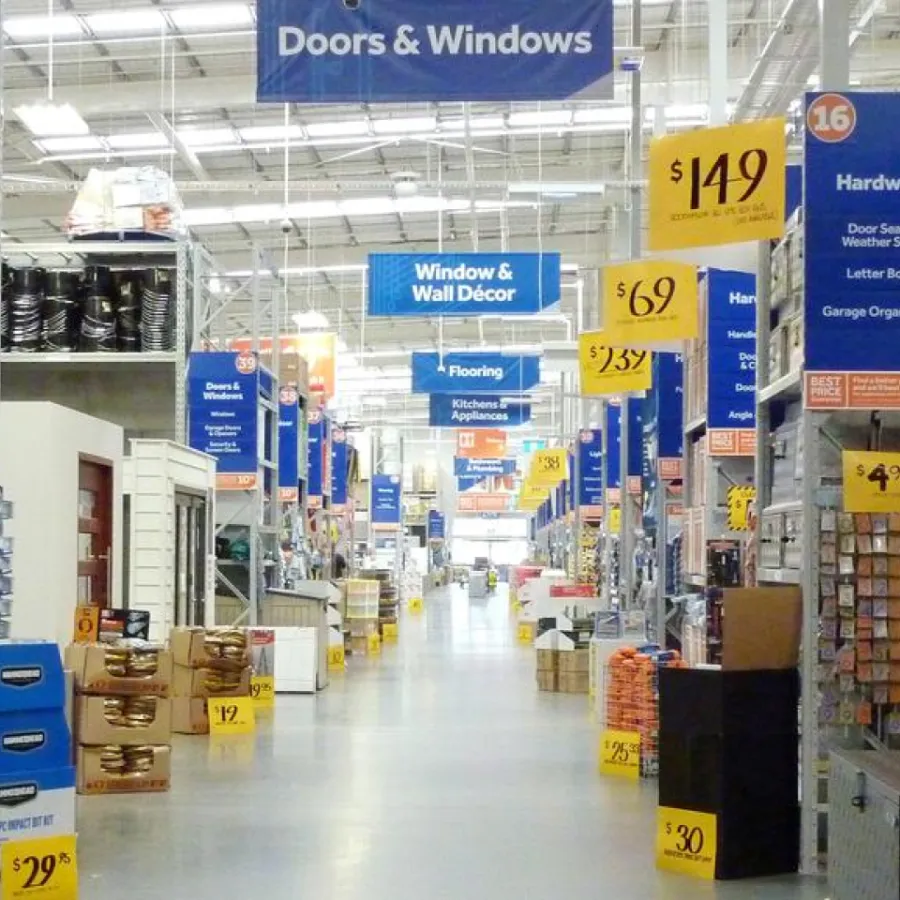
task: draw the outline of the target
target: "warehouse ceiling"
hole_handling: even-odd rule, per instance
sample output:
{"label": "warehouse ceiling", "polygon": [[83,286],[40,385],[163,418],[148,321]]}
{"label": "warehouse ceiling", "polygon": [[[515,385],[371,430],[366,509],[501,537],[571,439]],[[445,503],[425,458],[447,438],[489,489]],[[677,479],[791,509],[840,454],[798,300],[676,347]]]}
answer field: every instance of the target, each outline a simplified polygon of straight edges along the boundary
{"label": "warehouse ceiling", "polygon": [[[583,276],[585,309],[596,306],[596,270],[606,260],[624,252],[630,76],[618,73],[614,101],[562,103],[263,106],[255,103],[255,25],[253,5],[245,2],[62,0],[3,0],[5,119],[3,137],[3,252],[14,258],[17,243],[59,239],[78,184],[94,166],[156,165],[178,182],[191,230],[215,255],[225,285],[241,283],[257,248],[287,282],[286,323],[297,312],[340,329],[348,351],[365,356],[366,367],[404,364],[397,352],[427,346],[534,346],[571,337],[577,299],[575,269]],[[361,295],[368,252],[440,249],[558,250],[571,271],[561,307],[536,321],[447,322],[442,336],[431,322],[362,321]],[[816,0],[729,0],[727,95],[733,117],[743,119],[793,111],[805,86],[814,85],[818,53]],[[618,62],[641,58],[646,134],[696,127],[708,122],[709,82],[707,0],[643,0],[643,47],[632,47],[629,0],[615,0]],[[896,88],[900,67],[900,0],[861,0],[853,5],[852,64],[854,85]],[[68,118],[21,114],[48,99],[72,106]]]}

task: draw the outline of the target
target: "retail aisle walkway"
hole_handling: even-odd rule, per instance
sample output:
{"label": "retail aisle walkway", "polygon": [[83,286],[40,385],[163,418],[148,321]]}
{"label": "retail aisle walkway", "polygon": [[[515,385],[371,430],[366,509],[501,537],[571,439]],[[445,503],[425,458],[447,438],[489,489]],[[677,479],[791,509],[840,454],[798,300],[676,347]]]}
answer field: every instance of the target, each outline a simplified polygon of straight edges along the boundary
{"label": "retail aisle walkway", "polygon": [[823,887],[796,881],[714,885],[657,873],[653,867],[654,783],[635,785],[597,777],[594,760],[595,733],[584,696],[539,695],[534,684],[534,653],[515,644],[505,591],[488,601],[471,601],[456,587],[428,597],[425,616],[404,621],[399,646],[386,648],[381,660],[353,660],[350,672],[317,697],[279,697],[276,715],[249,744],[212,745],[203,737],[177,739],[172,792],[168,794],[81,798],[79,826],[83,900],[213,897],[276,900],[500,900],[516,898],[584,900],[703,900],[709,898],[768,900],[821,900]]}

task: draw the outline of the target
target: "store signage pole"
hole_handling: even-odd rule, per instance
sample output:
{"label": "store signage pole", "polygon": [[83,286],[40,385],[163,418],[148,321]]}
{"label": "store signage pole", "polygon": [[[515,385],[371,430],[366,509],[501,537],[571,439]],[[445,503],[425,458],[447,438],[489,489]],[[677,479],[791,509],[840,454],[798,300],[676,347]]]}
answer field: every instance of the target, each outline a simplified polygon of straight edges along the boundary
{"label": "store signage pole", "polygon": [[600,413],[602,454],[601,461],[601,477],[603,520],[602,528],[604,536],[603,551],[601,594],[602,607],[606,610],[611,608],[610,590],[611,586],[612,540],[610,529],[610,509],[611,505],[608,498],[610,469],[608,455],[609,449],[607,421],[607,400],[601,400],[599,404]]}

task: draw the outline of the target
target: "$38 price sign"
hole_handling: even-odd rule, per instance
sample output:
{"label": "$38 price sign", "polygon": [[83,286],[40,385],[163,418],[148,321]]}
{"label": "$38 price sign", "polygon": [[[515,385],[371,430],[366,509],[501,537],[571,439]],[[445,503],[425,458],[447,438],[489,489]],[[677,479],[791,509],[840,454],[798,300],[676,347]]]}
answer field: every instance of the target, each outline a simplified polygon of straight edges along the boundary
{"label": "$38 price sign", "polygon": [[656,852],[657,868],[711,880],[715,878],[717,847],[717,817],[713,814],[666,807],[658,807]]}
{"label": "$38 price sign", "polygon": [[254,733],[255,727],[254,700],[250,697],[212,698],[208,699],[208,713],[210,724],[210,734],[215,735],[233,735]]}
{"label": "$38 price sign", "polygon": [[652,378],[652,354],[648,351],[610,346],[605,332],[588,332],[579,335],[579,363],[581,396],[611,396],[650,389]]}
{"label": "$38 price sign", "polygon": [[883,513],[900,512],[900,453],[844,450],[842,454],[842,462],[844,489],[844,511],[849,512],[860,512]]}
{"label": "$38 price sign", "polygon": [[531,484],[537,487],[546,487],[555,486],[568,475],[568,452],[564,449],[543,449],[535,452],[531,463],[529,476]]}
{"label": "$38 price sign", "polygon": [[649,156],[650,250],[666,250],[781,238],[784,229],[786,165],[784,118],[773,118],[753,122],[686,132],[657,139],[651,142]]}
{"label": "$38 price sign", "polygon": [[75,835],[59,836],[22,841],[13,841],[3,844],[0,850],[0,895],[3,900],[20,900],[38,896],[43,900],[76,900],[78,893],[78,882]]}
{"label": "$38 price sign", "polygon": [[662,261],[635,261],[622,264],[606,266],[603,271],[603,311],[604,333],[609,341],[617,346],[663,348],[663,344],[679,350],[681,341],[698,337],[698,275],[696,266],[682,263]]}
{"label": "$38 price sign", "polygon": [[600,743],[599,764],[600,772],[604,774],[611,774],[635,780],[640,777],[640,733],[608,729],[602,733]]}

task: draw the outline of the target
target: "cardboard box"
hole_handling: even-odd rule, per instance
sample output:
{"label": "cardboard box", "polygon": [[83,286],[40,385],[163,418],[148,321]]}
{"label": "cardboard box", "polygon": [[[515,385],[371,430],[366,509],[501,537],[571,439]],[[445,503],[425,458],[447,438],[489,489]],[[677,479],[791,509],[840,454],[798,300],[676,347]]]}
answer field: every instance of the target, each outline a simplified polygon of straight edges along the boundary
{"label": "cardboard box", "polygon": [[77,793],[82,794],[97,794],[168,791],[170,787],[171,769],[171,755],[169,746],[153,746],[154,761],[151,769],[145,773],[129,775],[120,775],[108,772],[101,767],[101,747],[91,746],[80,746],[77,753]]}
{"label": "cardboard box", "polygon": [[111,723],[106,716],[106,697],[98,696],[78,695],[76,699],[76,723],[75,727],[76,739],[79,744],[112,744],[124,746],[150,744],[166,744],[170,742],[172,730],[171,709],[171,701],[166,698],[139,698],[151,700],[155,705],[155,714],[152,722],[140,727],[130,727]]}
{"label": "cardboard box", "polygon": [[210,729],[206,699],[194,697],[176,697],[171,700],[172,718],[172,731],[179,734],[202,735],[208,734]]}
{"label": "cardboard box", "polygon": [[550,672],[558,670],[558,657],[561,655],[555,650],[539,649],[536,651],[537,667],[537,671],[542,672]]}
{"label": "cardboard box", "polygon": [[215,634],[215,629],[176,627],[171,630],[169,643],[175,665],[184,667],[237,670],[251,665],[251,636],[245,632],[246,638],[246,649],[240,658],[226,659],[210,655],[206,648],[206,638],[208,634]]}
{"label": "cardboard box", "polygon": [[63,709],[65,704],[65,691],[63,669],[58,644],[46,642],[16,641],[0,644],[0,713],[41,709]]}
{"label": "cardboard box", "polygon": [[544,692],[556,692],[558,689],[558,673],[555,671],[537,671],[537,678],[538,690]]}
{"label": "cardboard box", "polygon": [[20,840],[70,834],[75,833],[75,795],[76,773],[72,766],[7,774],[0,778],[0,843],[10,840]]}
{"label": "cardboard box", "polygon": [[802,621],[802,598],[800,587],[777,587],[724,589],[723,594],[723,630],[722,669],[731,671],[795,669],[799,662],[799,651]]}
{"label": "cardboard box", "polygon": [[172,679],[172,654],[165,650],[157,650],[157,669],[153,674],[137,677],[124,677],[112,674],[108,671],[106,663],[106,651],[109,645],[93,644],[70,644],[65,651],[66,668],[73,670],[77,690],[83,693],[105,695],[143,695],[169,697]]}
{"label": "cardboard box", "polygon": [[72,766],[72,741],[64,709],[54,710],[29,710],[0,714],[0,778],[11,773],[41,769],[56,769]]}
{"label": "cardboard box", "polygon": [[214,670],[175,665],[172,686],[172,696],[177,697],[183,697],[204,698],[212,696],[221,697],[231,697],[248,696],[250,692],[251,668],[248,666],[241,670],[239,683],[236,688],[211,692],[207,685],[207,678]]}
{"label": "cardboard box", "polygon": [[586,674],[589,672],[590,655],[590,648],[584,649],[561,650],[559,653],[559,669],[561,673]]}
{"label": "cardboard box", "polygon": [[585,672],[560,672],[559,677],[559,691],[564,693],[581,694],[587,694],[589,690],[589,674],[586,670]]}

